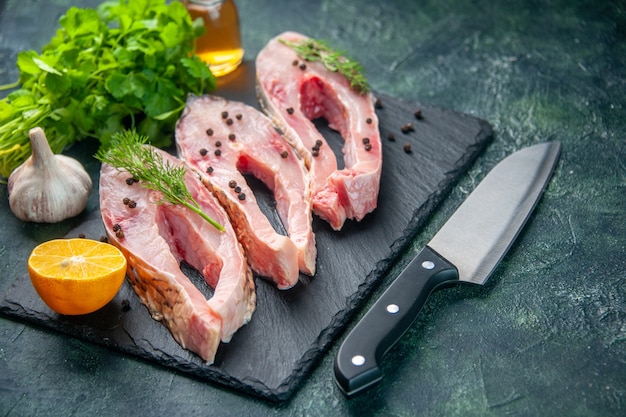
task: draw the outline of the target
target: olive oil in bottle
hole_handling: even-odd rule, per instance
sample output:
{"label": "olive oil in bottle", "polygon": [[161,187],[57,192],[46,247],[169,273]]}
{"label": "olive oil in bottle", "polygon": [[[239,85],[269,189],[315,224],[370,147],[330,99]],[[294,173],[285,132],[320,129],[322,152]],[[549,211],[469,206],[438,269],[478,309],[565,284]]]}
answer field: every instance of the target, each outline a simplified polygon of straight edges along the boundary
{"label": "olive oil in bottle", "polygon": [[195,40],[195,52],[209,67],[212,73],[217,77],[225,75],[235,70],[242,62],[244,51],[241,40],[238,14],[234,0],[184,0],[185,5],[192,19],[202,18],[206,30],[205,34]]}

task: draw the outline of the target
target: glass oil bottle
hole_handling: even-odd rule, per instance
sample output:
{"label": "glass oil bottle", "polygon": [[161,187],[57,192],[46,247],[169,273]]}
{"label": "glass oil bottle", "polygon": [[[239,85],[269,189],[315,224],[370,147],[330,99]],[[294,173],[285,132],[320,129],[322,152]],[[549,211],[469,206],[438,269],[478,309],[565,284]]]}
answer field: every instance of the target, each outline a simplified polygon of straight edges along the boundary
{"label": "glass oil bottle", "polygon": [[241,40],[238,11],[233,0],[184,0],[185,5],[192,19],[202,18],[206,30],[205,34],[196,39],[195,52],[209,67],[212,73],[217,77],[225,75],[233,71],[241,64],[244,53]]}

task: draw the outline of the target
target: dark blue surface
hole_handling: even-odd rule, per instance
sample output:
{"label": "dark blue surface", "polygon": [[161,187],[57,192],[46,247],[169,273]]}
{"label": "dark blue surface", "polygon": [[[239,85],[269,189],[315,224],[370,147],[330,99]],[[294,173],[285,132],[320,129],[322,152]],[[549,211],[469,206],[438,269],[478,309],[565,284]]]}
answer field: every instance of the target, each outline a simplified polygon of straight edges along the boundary
{"label": "dark blue surface", "polygon": [[[332,364],[339,344],[334,342],[299,390],[286,404],[270,404],[125,355],[111,354],[112,350],[0,317],[0,414],[11,416],[32,415],[232,415],[325,415],[522,416],[622,416],[626,407],[626,95],[626,7],[623,1],[424,1],[257,1],[239,1],[246,57],[251,60],[270,37],[288,28],[325,39],[349,52],[363,63],[373,87],[390,95],[474,115],[493,124],[495,140],[437,210],[375,293],[379,295],[414,253],[425,244],[466,195],[496,162],[518,148],[554,139],[564,144],[561,160],[551,184],[521,236],[485,288],[462,287],[440,291],[429,299],[420,317],[398,345],[389,352],[384,366],[385,380],[367,395],[347,401],[332,382]],[[53,33],[57,19],[70,4],[89,4],[62,0],[47,2],[24,0],[8,0],[0,8],[0,83],[15,81],[11,61],[15,50],[41,47]],[[26,250],[27,244],[10,241],[0,248],[3,272],[15,270],[25,261],[4,256],[11,250]],[[41,239],[41,227],[28,231],[31,242]],[[3,236],[21,233],[20,227],[3,227]],[[0,276],[0,290],[12,284]]]}

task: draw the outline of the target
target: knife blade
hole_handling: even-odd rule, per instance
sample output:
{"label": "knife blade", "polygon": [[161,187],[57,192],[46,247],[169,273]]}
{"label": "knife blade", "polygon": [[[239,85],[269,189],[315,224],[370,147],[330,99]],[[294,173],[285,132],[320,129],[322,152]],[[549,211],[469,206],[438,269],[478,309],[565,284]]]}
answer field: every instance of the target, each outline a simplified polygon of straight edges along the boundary
{"label": "knife blade", "polygon": [[561,147],[559,142],[549,142],[525,148],[510,155],[497,164],[485,177],[428,243],[398,276],[356,325],[341,344],[334,365],[335,381],[343,393],[350,398],[373,386],[383,378],[380,363],[387,352],[402,336],[411,325],[431,293],[438,288],[461,282],[483,285],[487,280],[516,238],[545,190],[559,159]]}

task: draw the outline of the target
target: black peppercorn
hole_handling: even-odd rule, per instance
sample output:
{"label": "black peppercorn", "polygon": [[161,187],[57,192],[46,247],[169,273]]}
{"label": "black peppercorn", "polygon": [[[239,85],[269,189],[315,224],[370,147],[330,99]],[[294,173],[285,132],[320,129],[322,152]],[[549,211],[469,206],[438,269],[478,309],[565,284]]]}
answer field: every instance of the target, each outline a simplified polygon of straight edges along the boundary
{"label": "black peppercorn", "polygon": [[401,130],[405,134],[415,130],[412,123],[408,123],[404,125],[402,125]]}

